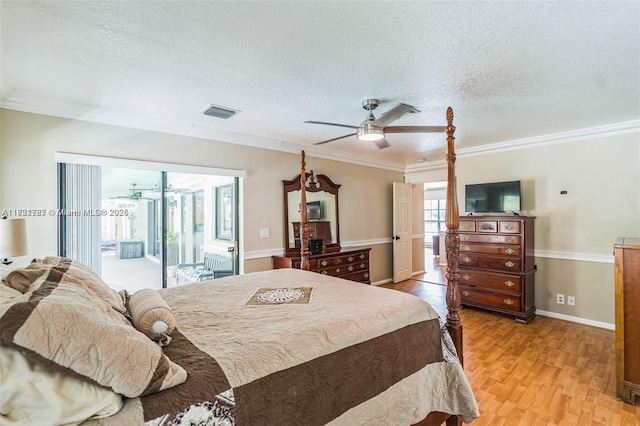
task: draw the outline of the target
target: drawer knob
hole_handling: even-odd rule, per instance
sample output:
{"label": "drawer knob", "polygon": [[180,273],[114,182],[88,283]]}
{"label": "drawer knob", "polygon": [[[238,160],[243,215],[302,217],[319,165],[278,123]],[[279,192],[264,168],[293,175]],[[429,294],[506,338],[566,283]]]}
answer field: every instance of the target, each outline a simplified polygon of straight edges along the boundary
{"label": "drawer knob", "polygon": [[461,239],[465,241],[468,241],[469,240],[469,236],[462,236]]}
{"label": "drawer knob", "polygon": [[513,267],[515,264],[513,262],[509,261],[507,262],[505,262],[505,266],[509,267]]}
{"label": "drawer knob", "polygon": [[464,292],[463,290],[463,295],[465,296],[469,296],[471,293],[470,292],[465,290]]}
{"label": "drawer knob", "polygon": [[514,239],[510,237],[509,237],[504,240],[508,243],[510,243],[514,241]]}
{"label": "drawer knob", "polygon": [[360,259],[364,259],[365,257],[364,253],[363,255],[362,253],[360,256]]}
{"label": "drawer knob", "polygon": [[323,269],[322,274],[327,275],[328,274],[326,270],[324,270]]}
{"label": "drawer knob", "polygon": [[341,269],[340,271],[340,268],[336,268],[335,272],[338,273],[340,273]]}
{"label": "drawer knob", "polygon": [[364,276],[365,278],[369,278],[369,273],[365,273]]}
{"label": "drawer knob", "polygon": [[470,225],[466,224],[462,227],[465,229],[470,229]]}
{"label": "drawer knob", "polygon": [[353,266],[350,265],[348,268],[349,271],[353,271],[354,267],[353,269]]}
{"label": "drawer knob", "polygon": [[513,287],[516,285],[511,281],[509,280],[505,282],[505,285],[508,287]]}
{"label": "drawer knob", "polygon": [[462,259],[464,262],[470,262],[471,260],[471,258],[467,257],[466,257]]}
{"label": "drawer knob", "polygon": [[354,256],[349,256],[348,259],[349,262],[352,262],[354,258],[352,257]]}
{"label": "drawer knob", "polygon": [[361,269],[364,269],[366,265],[363,263],[361,263],[360,266]]}
{"label": "drawer knob", "polygon": [[322,266],[327,266],[327,264],[328,264],[326,260],[323,260],[321,263]]}
{"label": "drawer knob", "polygon": [[504,227],[508,230],[511,230],[515,228],[511,225],[509,224]]}
{"label": "drawer knob", "polygon": [[506,254],[513,254],[515,251],[511,248],[507,248],[505,251]]}
{"label": "drawer knob", "polygon": [[467,281],[471,279],[471,277],[470,276],[465,274],[465,275],[462,276],[463,279]]}
{"label": "drawer knob", "polygon": [[511,299],[504,299],[504,303],[508,305],[513,305],[514,303],[515,302]]}
{"label": "drawer knob", "polygon": [[470,247],[465,245],[466,246],[462,246],[462,250],[466,251],[470,251]]}

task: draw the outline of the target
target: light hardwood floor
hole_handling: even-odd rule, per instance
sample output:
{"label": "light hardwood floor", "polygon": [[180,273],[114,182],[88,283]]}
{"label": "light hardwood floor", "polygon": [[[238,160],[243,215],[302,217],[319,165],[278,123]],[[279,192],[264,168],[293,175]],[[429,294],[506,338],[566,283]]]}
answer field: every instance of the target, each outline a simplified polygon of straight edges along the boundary
{"label": "light hardwood floor", "polygon": [[[528,325],[518,324],[511,318],[470,308],[460,311],[461,320],[464,327],[464,368],[476,397],[481,415],[472,425],[572,425],[640,425],[640,408],[615,399],[615,367],[613,331],[547,317],[538,316]],[[443,284],[432,284],[427,281],[438,282],[437,272],[427,270],[425,274],[397,284],[385,284],[381,286],[414,294],[431,303],[440,314],[446,313]]]}

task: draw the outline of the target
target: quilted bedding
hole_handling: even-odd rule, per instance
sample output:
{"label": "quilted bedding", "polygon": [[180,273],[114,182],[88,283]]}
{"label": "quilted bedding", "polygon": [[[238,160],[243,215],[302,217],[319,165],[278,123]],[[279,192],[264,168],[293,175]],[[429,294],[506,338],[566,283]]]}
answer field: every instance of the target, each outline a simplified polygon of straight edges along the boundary
{"label": "quilted bedding", "polygon": [[0,345],[18,350],[29,358],[50,369],[81,377],[108,388],[124,396],[135,397],[160,391],[186,381],[186,371],[163,354],[162,349],[133,327],[128,319],[124,299],[103,283],[99,276],[84,264],[69,259],[51,256],[41,260],[37,259],[24,268],[16,270],[8,275],[7,282],[12,288],[21,288],[24,292],[9,300],[2,300],[0,307]]}
{"label": "quilted bedding", "polygon": [[[158,425],[162,424],[243,425],[274,424],[283,425],[408,425],[420,421],[432,410],[459,415],[467,423],[478,417],[478,410],[472,391],[437,315],[427,303],[411,295],[293,269],[278,269],[191,284],[159,291],[173,311],[177,324],[171,344],[163,348],[164,355],[187,371],[187,381],[163,391],[140,397],[126,399],[123,409],[115,415],[104,419],[87,421],[86,425]],[[296,288],[301,286],[314,288],[310,303],[292,304],[251,305],[246,303],[258,288]]]}

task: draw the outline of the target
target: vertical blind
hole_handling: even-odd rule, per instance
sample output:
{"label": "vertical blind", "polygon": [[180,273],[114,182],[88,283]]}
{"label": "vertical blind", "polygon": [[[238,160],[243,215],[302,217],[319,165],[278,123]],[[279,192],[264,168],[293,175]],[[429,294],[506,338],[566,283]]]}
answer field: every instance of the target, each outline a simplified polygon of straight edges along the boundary
{"label": "vertical blind", "polygon": [[60,165],[60,180],[63,184],[60,196],[60,209],[64,211],[60,215],[61,238],[60,255],[75,259],[87,265],[101,275],[101,217],[94,212],[101,210],[101,168],[97,166],[65,163]]}

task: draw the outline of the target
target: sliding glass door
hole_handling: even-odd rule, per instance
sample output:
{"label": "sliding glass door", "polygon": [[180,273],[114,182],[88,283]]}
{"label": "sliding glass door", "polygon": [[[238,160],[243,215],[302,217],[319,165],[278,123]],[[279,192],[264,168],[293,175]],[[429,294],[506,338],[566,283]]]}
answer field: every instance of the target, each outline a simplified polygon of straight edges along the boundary
{"label": "sliding glass door", "polygon": [[[60,217],[60,254],[86,263],[102,276],[106,283],[117,289],[125,289],[131,293],[142,288],[162,288],[197,281],[199,276],[192,271],[204,268],[206,254],[227,260],[232,267],[225,267],[226,275],[238,272],[237,249],[237,178],[202,174],[153,171],[118,167],[104,167],[69,164],[60,164],[60,209],[85,207],[102,213],[83,221],[66,220],[75,216]],[[225,274],[210,274],[202,276],[207,279]]]}

